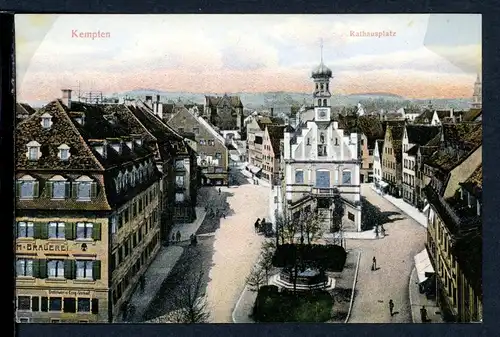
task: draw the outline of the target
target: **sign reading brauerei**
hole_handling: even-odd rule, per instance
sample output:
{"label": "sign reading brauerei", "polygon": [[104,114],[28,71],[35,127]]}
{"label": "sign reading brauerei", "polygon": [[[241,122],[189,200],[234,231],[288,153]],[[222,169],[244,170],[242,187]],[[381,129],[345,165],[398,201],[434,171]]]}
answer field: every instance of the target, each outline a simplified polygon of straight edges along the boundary
{"label": "sign reading brauerei", "polygon": [[91,295],[91,291],[89,290],[65,290],[56,289],[52,290],[48,290],[48,295],[57,295],[76,296],[89,296]]}
{"label": "sign reading brauerei", "polygon": [[45,243],[41,244],[33,243],[16,243],[16,251],[32,251],[55,252],[64,252],[68,251],[68,247],[67,243]]}

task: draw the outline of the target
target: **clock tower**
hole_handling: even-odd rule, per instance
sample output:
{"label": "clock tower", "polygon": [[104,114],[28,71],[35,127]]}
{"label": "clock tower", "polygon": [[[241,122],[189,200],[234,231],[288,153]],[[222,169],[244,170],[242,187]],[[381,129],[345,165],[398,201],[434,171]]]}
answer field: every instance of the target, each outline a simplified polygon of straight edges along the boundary
{"label": "clock tower", "polygon": [[331,94],[329,90],[330,78],[332,78],[332,72],[323,62],[323,51],[322,53],[323,46],[321,46],[321,61],[319,65],[313,69],[311,76],[314,82],[314,88],[313,97],[315,113],[315,121],[324,121],[329,122],[331,118]]}

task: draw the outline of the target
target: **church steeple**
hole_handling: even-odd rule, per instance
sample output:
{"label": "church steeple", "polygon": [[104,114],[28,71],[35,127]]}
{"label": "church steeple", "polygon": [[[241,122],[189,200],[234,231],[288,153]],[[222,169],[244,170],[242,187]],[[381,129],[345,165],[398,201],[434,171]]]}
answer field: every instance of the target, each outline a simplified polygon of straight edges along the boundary
{"label": "church steeple", "polygon": [[329,88],[330,80],[332,77],[332,71],[324,64],[323,57],[323,42],[321,39],[320,48],[320,64],[313,69],[311,76],[314,82],[314,88],[313,95],[314,105],[316,112],[316,119],[319,120],[330,119],[331,95]]}
{"label": "church steeple", "polygon": [[481,73],[478,73],[476,78],[476,82],[474,84],[474,88],[471,105],[470,103],[471,108],[476,109],[481,109],[482,107],[482,78]]}

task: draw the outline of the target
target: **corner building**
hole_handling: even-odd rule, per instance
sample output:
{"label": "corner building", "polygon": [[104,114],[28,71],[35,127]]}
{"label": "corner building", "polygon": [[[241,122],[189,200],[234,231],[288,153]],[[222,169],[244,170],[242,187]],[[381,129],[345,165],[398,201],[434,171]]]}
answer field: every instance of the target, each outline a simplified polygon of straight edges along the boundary
{"label": "corner building", "polygon": [[62,100],[53,101],[16,126],[16,189],[17,193],[15,233],[16,295],[16,321],[21,322],[44,323],[112,323],[121,312],[121,304],[129,298],[136,284],[159,249],[159,174],[154,165],[154,138],[146,132],[123,105],[89,105],[71,101],[71,91],[65,89]]}
{"label": "corner building", "polygon": [[359,153],[358,134],[350,132],[339,127],[339,122],[333,118],[331,108],[331,94],[329,90],[329,83],[333,72],[322,63],[312,71],[312,77],[314,81],[314,107],[313,118],[303,120],[297,127],[294,133],[284,132],[284,152],[283,156],[286,194],[285,213],[290,219],[299,220],[301,210],[316,210],[322,219],[325,229],[335,232],[341,228],[346,231],[361,231],[360,165],[361,161]]}

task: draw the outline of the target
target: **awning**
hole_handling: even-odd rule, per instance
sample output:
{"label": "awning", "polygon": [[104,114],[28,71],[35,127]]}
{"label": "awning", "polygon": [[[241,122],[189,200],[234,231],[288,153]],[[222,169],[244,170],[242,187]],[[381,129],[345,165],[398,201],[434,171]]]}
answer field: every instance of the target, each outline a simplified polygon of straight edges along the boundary
{"label": "awning", "polygon": [[256,174],[260,171],[261,171],[261,168],[258,167],[252,164],[248,164],[247,167],[248,170],[253,173]]}
{"label": "awning", "polygon": [[414,257],[415,265],[417,271],[419,283],[426,281],[428,277],[427,278],[426,273],[435,273],[435,272],[431,263],[428,253],[426,249],[423,250],[423,251],[418,254]]}
{"label": "awning", "polygon": [[379,183],[379,186],[383,188],[384,188],[388,186],[388,182],[387,184],[386,182],[381,180]]}
{"label": "awning", "polygon": [[428,216],[430,214],[428,213],[430,208],[430,204],[428,203],[424,206],[423,211],[423,213]]}

